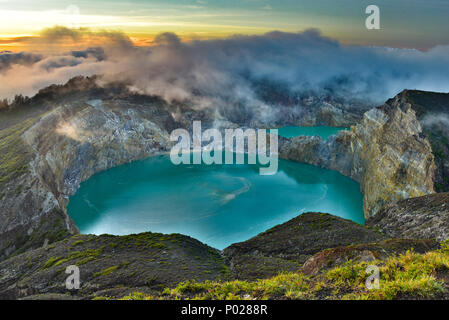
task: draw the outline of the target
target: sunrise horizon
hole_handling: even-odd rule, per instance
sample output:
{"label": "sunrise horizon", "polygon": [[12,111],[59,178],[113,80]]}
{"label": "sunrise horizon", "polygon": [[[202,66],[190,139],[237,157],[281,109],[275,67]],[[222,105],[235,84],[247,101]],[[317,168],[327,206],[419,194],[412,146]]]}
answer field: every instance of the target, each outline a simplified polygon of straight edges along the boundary
{"label": "sunrise horizon", "polygon": [[[427,50],[440,45],[449,45],[449,40],[444,31],[449,31],[449,24],[443,13],[449,6],[442,0],[433,0],[429,6],[419,1],[407,2],[403,0],[392,2],[381,0],[376,3],[382,12],[381,27],[377,30],[369,30],[365,29],[366,9],[370,1],[344,0],[335,5],[333,1],[322,0],[311,3],[306,1],[287,1],[277,2],[262,0],[256,0],[239,2],[233,1],[193,1],[177,0],[167,4],[162,1],[141,1],[137,0],[123,1],[58,1],[46,0],[39,3],[39,7],[32,1],[15,2],[2,0],[1,4],[0,17],[0,51],[8,51],[17,52],[29,49],[31,41],[33,50],[46,49],[44,44],[40,47],[35,45],[34,40],[41,38],[43,33],[54,28],[66,28],[75,30],[89,30],[94,33],[105,32],[120,33],[127,36],[137,46],[151,46],[156,35],[167,32],[177,34],[182,41],[221,39],[239,35],[249,36],[265,34],[274,31],[293,33],[299,33],[309,29],[317,29],[326,37],[332,38],[345,45],[373,46]],[[334,10],[329,10],[330,5]]]}

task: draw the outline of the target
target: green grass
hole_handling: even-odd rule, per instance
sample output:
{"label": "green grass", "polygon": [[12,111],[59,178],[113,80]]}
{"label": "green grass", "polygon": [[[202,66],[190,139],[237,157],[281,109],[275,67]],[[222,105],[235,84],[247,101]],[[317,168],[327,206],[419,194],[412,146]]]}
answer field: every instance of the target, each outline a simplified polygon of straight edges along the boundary
{"label": "green grass", "polygon": [[54,257],[50,257],[49,260],[46,261],[43,266],[42,269],[47,269],[51,267],[55,264],[55,262],[59,260],[61,258]]}
{"label": "green grass", "polygon": [[21,136],[35,121],[34,119],[28,119],[14,126],[0,131],[0,185],[1,185],[26,172],[28,168],[27,165],[30,152],[29,148],[25,144]]}
{"label": "green grass", "polygon": [[110,274],[116,271],[119,267],[120,266],[112,266],[110,267],[109,267],[100,272],[94,273],[94,277],[103,276],[109,275]]}
{"label": "green grass", "polygon": [[74,247],[83,243],[85,242],[82,240],[78,240],[72,243],[73,248]]}
{"label": "green grass", "polygon": [[62,257],[51,257],[42,267],[42,269],[47,269],[51,267],[55,267],[67,262],[70,262],[76,259],[81,259],[77,261],[76,260],[76,264],[81,265],[86,263],[95,259],[102,253],[103,247],[96,249],[89,249],[81,251],[75,251],[71,252],[68,256]]}
{"label": "green grass", "polygon": [[[345,299],[385,299],[389,300],[401,297],[430,298],[444,292],[444,288],[441,282],[437,281],[434,275],[437,271],[444,272],[449,272],[449,256],[448,252],[430,252],[424,255],[417,254],[411,250],[397,258],[387,260],[386,262],[380,265],[380,290],[374,290],[366,291],[362,285],[365,280],[358,277],[353,277],[350,288],[354,288],[354,292],[341,297]],[[344,274],[346,266],[333,270],[333,275]]]}
{"label": "green grass", "polygon": [[[441,294],[447,293],[443,282],[435,277],[439,273],[445,274],[449,273],[449,242],[444,242],[441,249],[422,254],[418,254],[411,250],[402,255],[390,257],[386,260],[377,260],[369,263],[349,261],[341,266],[336,267],[314,276],[308,276],[298,272],[283,273],[271,278],[252,281],[208,281],[202,282],[190,281],[182,282],[172,289],[166,288],[160,296],[150,296],[139,292],[135,292],[123,298],[127,300],[166,299],[193,299],[197,300],[206,299],[218,300],[235,299],[362,299],[373,300],[377,299],[388,300],[403,298],[434,298]],[[368,276],[366,269],[368,265],[375,265],[379,267],[380,273],[380,288],[371,290],[366,289],[365,283]]]}

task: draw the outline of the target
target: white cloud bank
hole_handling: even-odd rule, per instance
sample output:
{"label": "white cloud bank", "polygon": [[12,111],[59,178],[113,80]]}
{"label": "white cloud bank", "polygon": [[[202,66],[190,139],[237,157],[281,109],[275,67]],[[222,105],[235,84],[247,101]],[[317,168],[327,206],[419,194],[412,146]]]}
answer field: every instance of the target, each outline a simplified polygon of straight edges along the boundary
{"label": "white cloud bank", "polygon": [[87,38],[100,37],[110,39],[105,46],[85,50],[38,55],[31,52],[19,53],[0,53],[0,98],[11,98],[16,94],[32,96],[40,89],[51,84],[62,84],[74,76],[99,74],[104,75],[104,81],[123,79],[129,81],[132,89],[145,94],[159,95],[168,101],[188,99],[193,99],[199,103],[208,103],[212,100],[258,102],[259,97],[254,88],[254,82],[266,80],[276,83],[284,90],[297,93],[311,92],[321,95],[331,95],[342,98],[360,99],[374,103],[380,103],[406,89],[416,89],[449,93],[449,46],[436,47],[426,52],[415,50],[352,46],[346,46],[323,36],[316,30],[310,30],[300,33],[271,32],[260,36],[236,36],[220,40],[208,40],[182,43],[176,35],[169,33],[158,35],[153,47],[135,47],[124,34],[106,33],[99,34],[86,30],[74,32],[59,27],[59,30],[47,31],[43,40],[56,43],[62,38],[69,38],[76,42]]}

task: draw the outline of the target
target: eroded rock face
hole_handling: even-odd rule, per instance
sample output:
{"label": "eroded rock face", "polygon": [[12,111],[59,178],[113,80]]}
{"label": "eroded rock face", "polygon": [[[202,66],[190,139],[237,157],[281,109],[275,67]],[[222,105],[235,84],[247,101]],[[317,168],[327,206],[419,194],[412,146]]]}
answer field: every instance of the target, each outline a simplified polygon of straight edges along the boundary
{"label": "eroded rock face", "polygon": [[437,167],[435,173],[435,192],[449,192],[449,94],[441,93],[429,92],[414,90],[405,90],[399,95],[401,100],[411,104],[412,108],[416,111],[417,117],[423,128],[423,132],[430,142],[435,158],[435,163]]}
{"label": "eroded rock face", "polygon": [[158,110],[160,119],[153,117],[154,109],[150,106],[139,108],[132,108],[125,102],[110,101],[103,104],[100,99],[86,104],[63,106],[56,109],[41,119],[23,135],[24,140],[35,150],[37,156],[32,165],[45,182],[47,174],[53,174],[52,181],[46,181],[54,186],[58,195],[58,200],[63,203],[65,197],[73,195],[79,187],[80,182],[84,181],[95,173],[127,162],[143,158],[165,150],[170,144],[168,134],[163,123],[170,120],[171,116],[162,110]]}
{"label": "eroded rock face", "polygon": [[117,84],[110,87],[100,87],[96,84],[97,78],[76,77],[63,86],[52,86],[42,90],[20,110],[14,110],[0,116],[0,147],[0,259],[62,239],[78,231],[65,209],[68,197],[74,194],[81,183],[97,172],[125,163],[148,157],[166,151],[170,148],[169,133],[176,128],[191,129],[193,120],[201,120],[203,127],[231,128],[240,126],[253,127],[275,127],[281,125],[311,125],[315,124],[345,126],[361,119],[361,109],[337,102],[326,101],[321,98],[309,98],[292,105],[274,107],[266,113],[247,109],[243,106],[217,109],[193,108],[188,102],[168,104],[158,97],[142,96],[130,93],[124,85]]}
{"label": "eroded rock face", "polygon": [[[105,102],[95,100],[88,103],[81,102],[62,105],[37,120],[22,133],[18,142],[22,143],[27,157],[26,168],[21,174],[8,181],[3,187],[5,191],[0,207],[0,260],[13,252],[42,246],[45,241],[52,242],[78,232],[76,227],[66,213],[67,198],[75,193],[80,183],[97,172],[125,163],[148,157],[166,151],[170,144],[169,135],[165,128],[173,125],[173,120],[170,114],[158,104],[148,105],[133,105],[126,101],[112,100]],[[25,154],[16,154],[19,158]]]}
{"label": "eroded rock face", "polygon": [[435,239],[439,241],[443,241],[449,239],[449,193],[439,193],[420,197],[407,199],[392,203],[387,205],[380,210],[377,215],[367,220],[367,225],[375,227],[379,229],[390,237],[421,239]]}
{"label": "eroded rock face", "polygon": [[[345,126],[359,120],[361,109],[318,99],[306,99],[298,105],[289,105],[273,109],[274,114],[266,119],[243,108],[241,113],[226,114],[223,110],[195,109],[188,105],[177,103],[170,105],[155,97],[132,95],[123,88],[106,89],[96,87],[94,79],[83,79],[79,78],[64,86],[47,89],[38,95],[37,104],[43,104],[44,108],[28,106],[33,111],[24,122],[18,112],[14,120],[15,125],[0,131],[0,260],[14,253],[42,246],[44,242],[52,242],[78,232],[76,227],[66,213],[67,198],[76,192],[80,183],[95,173],[112,167],[167,151],[170,147],[169,132],[180,127],[191,129],[193,120],[202,120],[203,128],[214,127],[221,129],[240,126],[273,128],[282,125],[326,125]],[[434,160],[429,142],[421,135],[422,129],[405,95],[400,95],[383,106],[366,112],[359,124],[324,141],[318,137],[300,137],[280,140],[280,154],[283,158],[308,163],[337,171],[360,182],[364,200],[365,217],[374,216],[384,204],[397,200],[433,193]],[[56,106],[50,106],[52,101],[57,101]],[[6,121],[1,120],[4,129]]]}
{"label": "eroded rock face", "polygon": [[366,219],[373,216],[379,211],[382,206],[392,201],[434,193],[434,173],[435,169],[434,156],[429,142],[422,134],[422,128],[410,104],[405,102],[399,96],[389,103],[366,112],[361,123],[352,127],[350,131],[343,131],[325,141],[319,137],[299,137],[280,141],[280,156],[286,159],[303,162],[338,171],[343,174],[361,183],[361,190],[364,196],[364,210]]}

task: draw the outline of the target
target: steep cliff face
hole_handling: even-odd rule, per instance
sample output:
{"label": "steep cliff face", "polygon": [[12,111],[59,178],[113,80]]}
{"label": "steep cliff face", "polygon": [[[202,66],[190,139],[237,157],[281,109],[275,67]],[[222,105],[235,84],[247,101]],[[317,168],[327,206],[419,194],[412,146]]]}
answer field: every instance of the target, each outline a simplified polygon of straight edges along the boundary
{"label": "steep cliff face", "polygon": [[423,135],[421,126],[411,105],[398,97],[383,106],[366,111],[360,124],[352,127],[350,131],[343,131],[325,141],[318,137],[299,137],[287,140],[282,140],[280,144],[280,156],[286,159],[304,162],[330,169],[335,170],[360,182],[362,192],[364,196],[364,211],[367,218],[375,215],[382,206],[392,201],[434,193],[434,177],[435,165],[431,145]]}
{"label": "steep cliff face", "polygon": [[402,101],[410,104],[415,111],[418,119],[422,125],[423,133],[430,142],[435,159],[436,168],[435,175],[435,192],[449,192],[449,94],[441,93],[419,91],[417,90],[404,90],[399,96]]}
{"label": "steep cliff face", "polygon": [[18,144],[16,152],[9,156],[9,162],[16,161],[10,167],[16,171],[15,176],[4,176],[2,200],[0,206],[0,258],[31,248],[43,246],[44,242],[50,243],[77,232],[76,227],[66,213],[67,198],[74,194],[81,183],[95,173],[124,163],[144,158],[165,151],[170,144],[169,135],[164,128],[173,126],[173,120],[170,114],[158,104],[137,106],[125,101],[115,100],[104,101],[94,101],[74,103],[60,106],[42,117],[27,121],[27,125],[21,124],[9,133],[10,148],[14,142]]}
{"label": "steep cliff face", "polygon": [[38,241],[41,246],[45,238],[52,241],[69,235],[69,231],[75,230],[74,226],[67,220],[63,210],[59,209],[56,197],[36,174],[30,163],[34,158],[33,149],[25,143],[22,137],[23,133],[36,122],[36,119],[29,119],[6,130],[1,131],[0,148],[0,222],[0,260],[19,249],[24,250],[34,247]]}
{"label": "steep cliff face", "polygon": [[[323,100],[307,98],[298,105],[288,105],[276,108],[276,113],[265,119],[251,110],[242,109],[240,113],[226,114],[225,110],[195,109],[187,104],[175,103],[170,105],[155,97],[132,95],[124,87],[98,88],[94,79],[77,78],[66,85],[48,88],[31,100],[24,110],[10,111],[7,117],[0,119],[0,177],[0,260],[8,256],[64,238],[78,231],[66,212],[67,199],[76,192],[80,183],[99,171],[166,151],[170,148],[169,132],[178,127],[190,128],[194,120],[201,120],[204,128],[214,126],[221,129],[241,125],[248,127],[276,127],[280,125],[348,125],[360,119],[360,110]],[[374,216],[384,204],[397,200],[429,194],[433,192],[435,164],[431,146],[422,133],[422,128],[416,116],[423,114],[410,101],[410,97],[401,94],[384,105],[366,112],[360,122],[349,130],[341,132],[325,141],[318,137],[301,137],[280,140],[280,155],[284,158],[308,163],[337,171],[360,182],[364,198],[365,217]]]}
{"label": "steep cliff face", "polygon": [[[151,106],[136,108],[121,102],[111,101],[103,103],[100,99],[77,105],[61,106],[45,116],[37,123],[24,133],[23,137],[26,143],[33,148],[37,156],[31,164],[47,184],[53,185],[58,193],[58,200],[63,203],[64,197],[73,195],[78,188],[80,183],[96,172],[116,166],[123,163],[147,157],[159,151],[164,151],[170,143],[168,133],[164,130],[165,122],[170,120],[171,116],[166,112],[159,110],[157,116],[154,115],[155,111]],[[50,172],[53,176],[50,181],[48,176]]]}
{"label": "steep cliff face", "polygon": [[125,84],[114,84],[109,87],[97,86],[97,77],[88,78],[76,77],[63,86],[51,86],[42,90],[34,97],[15,109],[0,114],[0,259],[62,239],[79,231],[66,213],[67,198],[75,193],[80,183],[99,171],[167,151],[170,147],[169,132],[180,127],[191,129],[193,120],[201,120],[204,128],[214,126],[222,129],[242,125],[249,127],[275,127],[282,124],[305,125],[323,124],[340,126],[354,123],[361,118],[361,109],[338,103],[310,97],[293,105],[279,106],[266,113],[255,112],[242,106],[212,109],[203,108],[195,109],[188,102],[167,104],[159,98],[129,93]]}

